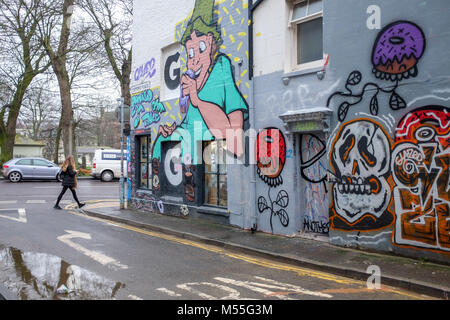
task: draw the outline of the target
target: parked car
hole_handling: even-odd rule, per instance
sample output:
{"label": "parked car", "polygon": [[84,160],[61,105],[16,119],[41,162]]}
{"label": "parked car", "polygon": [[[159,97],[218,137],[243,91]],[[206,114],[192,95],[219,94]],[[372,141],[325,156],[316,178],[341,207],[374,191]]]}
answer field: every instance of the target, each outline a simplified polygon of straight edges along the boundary
{"label": "parked car", "polygon": [[58,165],[43,158],[38,158],[35,157],[31,158],[16,158],[9,161],[4,164],[2,168],[2,173],[3,177],[11,182],[15,183],[19,182],[23,180],[54,180],[61,181],[60,175],[61,169]]}
{"label": "parked car", "polygon": [[[121,150],[115,149],[97,149],[94,156],[93,161],[91,172],[91,176],[95,178],[99,178],[103,181],[107,182],[111,181],[115,178],[120,178],[121,170]],[[124,177],[128,176],[127,175],[126,160],[127,153],[128,152],[124,151]]]}

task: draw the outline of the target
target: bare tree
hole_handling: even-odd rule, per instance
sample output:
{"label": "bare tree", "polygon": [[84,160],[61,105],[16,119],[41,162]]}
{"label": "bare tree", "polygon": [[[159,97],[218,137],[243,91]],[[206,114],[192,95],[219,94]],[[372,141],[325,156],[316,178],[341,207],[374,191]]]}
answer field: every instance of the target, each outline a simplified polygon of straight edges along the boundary
{"label": "bare tree", "polygon": [[[50,0],[46,0],[46,7],[42,9],[50,13],[50,17],[47,21],[43,21],[39,24],[41,36],[58,82],[62,107],[59,129],[56,139],[55,158],[58,152],[59,138],[62,135],[65,155],[73,154],[76,160],[76,143],[74,139],[75,133],[76,122],[74,122],[73,91],[74,81],[78,76],[82,75],[87,77],[89,73],[93,69],[89,64],[99,43],[98,39],[91,36],[94,34],[89,27],[80,20],[75,24],[72,23],[75,4],[75,0],[64,0],[62,4]],[[59,36],[55,37],[55,30],[59,32]]]}
{"label": "bare tree", "polygon": [[58,122],[61,114],[61,108],[58,97],[58,94],[49,88],[49,83],[51,83],[51,75],[47,75],[46,77],[37,77],[30,86],[24,98],[19,118],[25,126],[27,130],[28,136],[35,140],[39,140],[43,138],[42,133],[43,129],[47,128],[53,124]]}
{"label": "bare tree", "polygon": [[107,60],[113,71],[115,76],[120,83],[121,89],[121,95],[124,99],[125,104],[131,105],[130,82],[132,55],[131,43],[132,37],[131,31],[132,19],[132,0],[119,0],[115,1],[105,0],[79,0],[80,5],[89,15],[94,23],[102,41]]}
{"label": "bare tree", "polygon": [[[71,23],[74,5],[74,0],[64,0],[62,9],[59,13],[54,6],[45,8],[52,10],[52,18],[47,21],[41,21],[41,27],[43,40],[47,53],[50,58],[53,70],[57,78],[59,86],[62,109],[61,114],[61,126],[64,145],[64,152],[66,156],[72,153],[72,148],[73,144],[71,127],[73,114],[71,96],[70,81],[66,63],[67,63],[68,46],[70,34]],[[60,28],[60,33],[57,49],[53,49],[52,33],[59,25],[60,21],[59,18],[62,14],[62,22]]]}
{"label": "bare tree", "polygon": [[0,77],[2,85],[8,89],[9,93],[7,104],[0,106],[0,141],[1,151],[0,162],[6,161],[13,157],[13,153],[16,131],[16,124],[25,94],[32,81],[37,75],[46,71],[50,65],[46,58],[45,51],[42,44],[39,40],[37,32],[38,22],[43,19],[42,12],[36,13],[41,5],[41,0],[0,0],[0,55],[2,63],[0,65]]}

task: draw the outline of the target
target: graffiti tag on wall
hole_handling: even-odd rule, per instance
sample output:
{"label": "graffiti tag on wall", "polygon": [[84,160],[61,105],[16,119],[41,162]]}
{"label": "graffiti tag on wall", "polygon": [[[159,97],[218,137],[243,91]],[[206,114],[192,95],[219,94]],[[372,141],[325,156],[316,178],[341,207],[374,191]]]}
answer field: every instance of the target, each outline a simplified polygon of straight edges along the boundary
{"label": "graffiti tag on wall", "polygon": [[269,186],[268,191],[268,199],[261,195],[258,199],[258,210],[261,214],[267,210],[270,214],[270,226],[273,234],[273,217],[277,216],[282,226],[286,228],[289,224],[289,216],[285,210],[289,204],[289,198],[288,193],[284,190],[279,191],[275,200],[272,200],[271,193],[271,189],[283,184],[283,180],[281,175],[286,161],[286,142],[283,134],[278,128],[266,128],[257,135],[256,145],[257,171],[258,176]]}
{"label": "graffiti tag on wall", "polygon": [[305,231],[324,234],[328,234],[329,230],[328,199],[328,195],[326,157],[326,146],[324,141],[319,137],[313,134],[302,134],[300,142],[300,153],[301,175],[306,182],[303,195],[305,199],[304,223],[303,226]]}
{"label": "graffiti tag on wall", "polygon": [[166,110],[162,103],[159,100],[159,98],[155,98],[152,90],[146,90],[142,92],[132,96],[131,105],[131,116],[133,120],[133,128],[135,129],[142,125],[145,128],[149,127],[151,124],[159,122],[161,118],[161,114],[165,112]]}
{"label": "graffiti tag on wall", "polygon": [[370,119],[356,119],[342,125],[332,145],[330,161],[335,177],[332,193],[332,209],[330,213],[331,226],[336,229],[347,230],[370,230],[383,228],[391,224],[393,220],[392,214],[388,209],[391,199],[392,183],[390,177],[391,149],[391,142],[388,135],[380,124]]}
{"label": "graffiti tag on wall", "polygon": [[135,69],[134,76],[134,81],[138,81],[142,79],[151,79],[156,73],[156,69],[155,62],[156,64],[155,58],[152,58],[152,59]]}
{"label": "graffiti tag on wall", "polygon": [[392,154],[392,171],[395,183],[394,194],[396,218],[395,229],[392,241],[397,244],[445,251],[450,252],[450,147],[450,108],[431,106],[417,109],[406,114],[399,122],[396,134],[396,145]]}
{"label": "graffiti tag on wall", "polygon": [[364,94],[370,92],[371,96],[369,107],[370,113],[375,116],[379,113],[379,103],[378,94],[383,93],[390,94],[389,105],[392,110],[405,109],[407,105],[405,101],[396,91],[401,80],[418,76],[418,70],[417,65],[424,52],[426,47],[426,43],[424,34],[420,27],[413,23],[408,21],[396,21],[383,28],[379,33],[372,48],[372,57],[373,73],[376,78],[393,82],[394,86],[391,88],[384,88],[373,82],[369,82],[364,85],[360,93],[356,93],[354,87],[360,84],[362,80],[362,75],[360,71],[352,71],[348,77],[345,87],[346,91],[339,91],[332,94],[327,101],[327,106],[329,106],[333,98],[341,100],[338,109],[338,117],[339,121],[344,121],[350,108],[358,104],[363,100]]}

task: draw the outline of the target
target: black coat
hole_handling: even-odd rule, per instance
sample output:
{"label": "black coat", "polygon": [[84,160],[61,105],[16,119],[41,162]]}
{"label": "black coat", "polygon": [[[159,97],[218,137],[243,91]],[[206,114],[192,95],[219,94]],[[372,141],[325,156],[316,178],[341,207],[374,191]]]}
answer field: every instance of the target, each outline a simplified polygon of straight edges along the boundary
{"label": "black coat", "polygon": [[73,187],[75,186],[75,181],[76,173],[73,169],[71,165],[68,165],[68,166],[65,172],[63,170],[61,173],[62,182],[62,186]]}

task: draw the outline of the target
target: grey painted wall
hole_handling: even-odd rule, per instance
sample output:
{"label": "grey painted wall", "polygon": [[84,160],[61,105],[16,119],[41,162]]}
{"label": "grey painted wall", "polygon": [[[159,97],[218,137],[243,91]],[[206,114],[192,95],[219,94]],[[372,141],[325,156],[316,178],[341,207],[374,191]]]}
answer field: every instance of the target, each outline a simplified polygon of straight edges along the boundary
{"label": "grey painted wall", "polygon": [[[230,55],[237,87],[244,96],[249,108],[249,119],[244,127],[257,129],[246,150],[255,156],[258,141],[270,141],[269,149],[280,152],[270,159],[276,172],[269,174],[261,163],[247,165],[228,164],[228,208],[224,211],[209,209],[209,216],[246,229],[256,226],[259,231],[285,235],[298,235],[301,231],[326,235],[332,244],[365,248],[448,262],[450,249],[448,183],[449,136],[450,64],[448,57],[450,39],[449,2],[445,0],[357,0],[323,0],[324,52],[330,58],[321,81],[315,69],[298,73],[285,74],[284,70],[256,76],[252,81],[248,80],[248,44],[247,25],[234,17],[233,21],[223,8],[230,8],[231,1],[220,2],[216,7],[226,34],[221,52]],[[193,203],[185,198],[178,202],[154,190],[140,191],[136,185],[137,150],[134,143],[132,147],[133,204],[139,208],[167,213],[196,215],[207,212],[200,202]],[[318,107],[332,108],[331,129],[327,132],[311,132],[303,135],[288,133],[279,116],[287,112],[306,110]],[[146,133],[155,140],[160,124],[173,121],[172,115],[180,123],[178,99],[160,101],[166,108],[159,121],[149,125],[138,121],[131,138]],[[397,60],[385,65],[379,65],[378,55],[373,59],[373,47],[386,55],[381,62],[389,62],[397,51]],[[141,52],[156,52],[162,48],[140,48],[137,56],[147,56]],[[240,15],[247,18],[247,8],[237,0]],[[166,26],[175,31],[185,26],[181,24]],[[159,96],[159,86],[152,87],[155,97]],[[266,4],[283,0],[265,0],[258,10]],[[197,194],[203,192],[198,179]],[[425,38],[425,46],[421,41],[422,32]],[[181,51],[181,56],[186,60],[186,52]],[[395,45],[390,52],[389,43]],[[152,100],[145,107],[150,108]],[[389,24],[393,29],[385,29]]]}
{"label": "grey painted wall", "polygon": [[[314,136],[286,135],[287,150],[292,150],[292,158],[288,156],[282,174],[284,184],[272,189],[272,200],[280,190],[285,190],[290,200],[286,212],[289,217],[289,226],[273,223],[273,232],[289,235],[301,231],[327,231],[322,221],[329,215],[329,241],[334,244],[394,252],[398,254],[449,262],[450,244],[448,159],[450,80],[450,61],[448,57],[450,34],[450,23],[448,17],[450,2],[442,0],[432,1],[340,1],[324,0],[324,52],[330,56],[324,79],[319,81],[315,72],[292,76],[286,86],[282,80],[286,75],[282,71],[258,77],[254,80],[254,97],[257,128],[277,127],[284,132],[283,123],[278,116],[288,111],[327,106],[333,110],[331,131],[327,134],[314,133]],[[302,162],[320,149],[319,139],[326,144],[326,154],[304,173],[308,179],[302,176]],[[377,65],[373,57],[374,46],[392,60],[397,49],[397,61],[390,66]],[[271,232],[268,217],[260,214],[258,226],[261,230]],[[326,167],[329,171],[328,183],[313,183],[308,180],[315,175],[318,181]],[[257,178],[257,197],[268,194],[268,186]],[[431,145],[433,154],[427,156],[425,147]],[[317,220],[313,227],[307,222],[311,217]],[[370,27],[378,22],[379,28]],[[418,140],[419,131],[424,136]],[[391,52],[388,41],[393,45]],[[305,152],[301,158],[300,149]],[[420,178],[413,174],[420,172]],[[425,41],[420,38],[424,33]]]}

